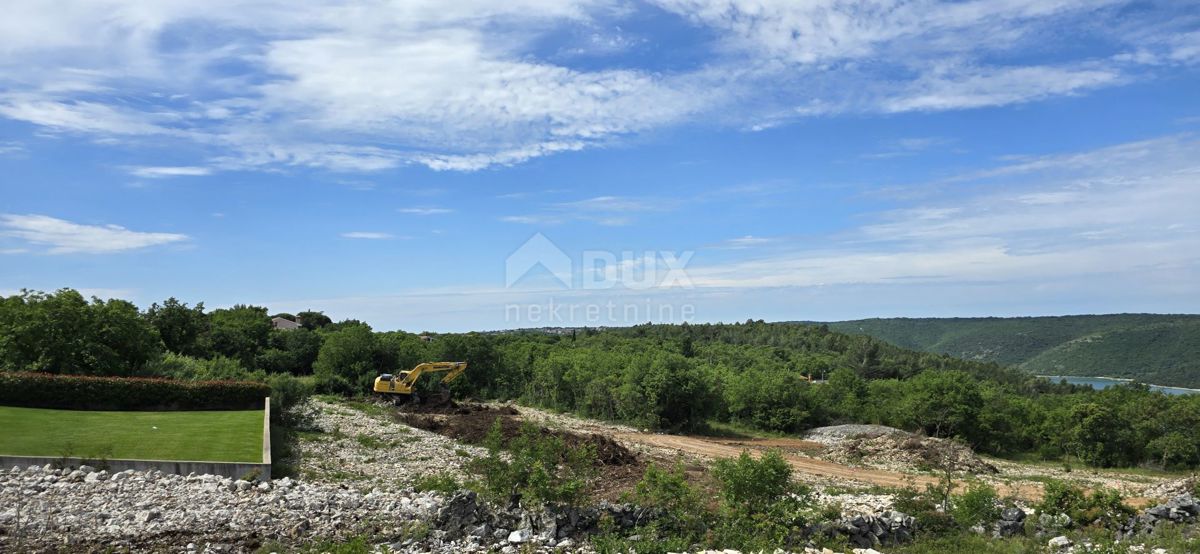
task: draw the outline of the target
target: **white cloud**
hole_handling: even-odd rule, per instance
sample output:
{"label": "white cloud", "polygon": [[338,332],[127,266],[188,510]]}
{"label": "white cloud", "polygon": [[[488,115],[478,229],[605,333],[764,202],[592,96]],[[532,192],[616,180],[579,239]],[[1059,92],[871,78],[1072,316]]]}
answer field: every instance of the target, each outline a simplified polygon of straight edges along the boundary
{"label": "white cloud", "polygon": [[774,242],[774,239],[762,237],[757,237],[750,235],[726,240],[713,246],[714,248],[723,249],[729,249],[738,250],[761,246]]}
{"label": "white cloud", "polygon": [[[1009,0],[954,2],[735,0],[652,0],[655,4],[696,25],[698,63],[675,67],[639,67],[639,60],[598,58],[587,64],[557,64],[542,46],[564,36],[587,36],[588,49],[612,53],[644,40],[621,32],[623,19],[641,17],[649,9],[619,0],[521,0],[510,2],[368,1],[352,8],[327,0],[298,5],[272,0],[231,1],[12,0],[0,29],[0,115],[58,133],[75,133],[120,146],[176,141],[201,148],[204,158],[189,165],[226,169],[319,168],[342,172],[373,172],[417,163],[439,171],[476,171],[609,144],[631,135],[693,121],[759,130],[800,118],[841,114],[969,109],[1013,104],[1087,92],[1155,76],[1138,68],[1195,62],[1199,33],[1175,23],[1178,8],[1164,5],[1128,13],[1126,0]],[[1127,54],[1093,58],[1051,36],[1076,36]]]}
{"label": "white cloud", "polygon": [[141,232],[132,231],[118,225],[84,225],[43,215],[0,214],[0,228],[3,235],[19,239],[32,245],[49,247],[47,252],[51,254],[70,254],[74,253],[95,254],[118,253],[185,241],[190,237],[182,234]]}
{"label": "white cloud", "polygon": [[135,166],[126,168],[129,173],[136,177],[153,179],[186,176],[205,176],[211,174],[211,169],[203,167],[191,166]]}
{"label": "white cloud", "polygon": [[398,238],[394,235],[389,233],[375,232],[356,231],[354,232],[346,232],[341,234],[341,237],[352,239],[381,240],[388,240]]}
{"label": "white cloud", "polygon": [[452,213],[456,210],[447,208],[435,207],[411,207],[409,208],[402,208],[398,210],[401,213],[426,216],[433,215],[442,215]]}
{"label": "white cloud", "polygon": [[906,90],[895,96],[882,101],[882,110],[888,112],[923,111],[936,111],[1006,105],[1033,101],[1048,97],[1066,95],[1119,82],[1124,78],[1115,69],[1099,69],[1038,66],[1027,67],[941,70],[923,76],[908,86]]}

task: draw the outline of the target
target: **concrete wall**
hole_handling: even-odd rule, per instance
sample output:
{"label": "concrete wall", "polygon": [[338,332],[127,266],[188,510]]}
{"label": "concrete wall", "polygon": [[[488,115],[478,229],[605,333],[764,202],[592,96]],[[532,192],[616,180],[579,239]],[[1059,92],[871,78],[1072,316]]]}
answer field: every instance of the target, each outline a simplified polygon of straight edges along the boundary
{"label": "concrete wall", "polygon": [[[194,461],[144,460],[110,459],[103,462],[89,461],[78,458],[66,458],[67,466],[77,466],[87,463],[107,463],[108,472],[116,472],[132,469],[137,471],[158,470],[167,473],[186,475],[191,473],[220,475],[236,479],[247,476],[257,471],[260,479],[270,479],[270,464]],[[15,466],[23,469],[31,465],[41,466],[60,463],[64,459],[53,457],[0,456],[0,468],[9,469]]]}
{"label": "concrete wall", "polygon": [[[191,473],[220,475],[236,479],[257,473],[259,480],[269,480],[271,475],[270,420],[270,397],[264,399],[264,410],[262,442],[262,463],[196,461],[105,459],[110,473],[132,469],[137,471],[158,470],[167,473],[186,475]],[[6,470],[16,466],[23,469],[31,465],[41,466],[63,462],[64,458],[54,457],[40,457],[0,455],[0,470]],[[79,458],[65,458],[66,466],[79,466],[87,461]],[[92,461],[93,466],[98,462]]]}

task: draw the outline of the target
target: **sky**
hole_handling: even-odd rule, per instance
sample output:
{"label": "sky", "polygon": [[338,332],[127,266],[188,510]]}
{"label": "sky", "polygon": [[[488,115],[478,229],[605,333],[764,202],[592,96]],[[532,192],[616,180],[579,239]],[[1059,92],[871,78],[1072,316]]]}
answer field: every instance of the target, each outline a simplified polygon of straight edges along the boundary
{"label": "sky", "polygon": [[583,0],[292,2],[277,1],[8,0],[0,26],[0,294],[68,287],[102,298],[126,298],[142,306],[171,297],[213,309],[243,303],[289,312],[313,309],[387,329],[446,331],[684,321],[839,320],[870,317],[1007,316],[1129,312],[1200,313],[1200,2],[1185,1],[1051,0],[932,1],[754,0]]}

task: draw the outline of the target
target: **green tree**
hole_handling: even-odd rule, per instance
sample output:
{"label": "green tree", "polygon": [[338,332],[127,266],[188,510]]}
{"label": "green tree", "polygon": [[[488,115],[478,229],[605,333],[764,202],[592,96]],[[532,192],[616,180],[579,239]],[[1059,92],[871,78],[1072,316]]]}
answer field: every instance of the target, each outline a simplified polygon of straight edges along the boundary
{"label": "green tree", "polygon": [[982,398],[978,384],[969,374],[960,371],[926,370],[907,382],[907,390],[903,402],[902,409],[910,423],[920,427],[931,436],[946,437],[961,435],[968,438],[974,430],[982,402]]}
{"label": "green tree", "polygon": [[9,370],[102,375],[128,375],[137,371],[161,352],[162,344],[155,329],[143,318],[134,305],[126,301],[93,299],[90,303],[75,290],[63,289],[51,294],[29,291],[0,300],[0,367]]}
{"label": "green tree", "polygon": [[318,378],[341,378],[359,391],[382,370],[377,365],[379,346],[376,336],[368,327],[361,325],[348,325],[326,334],[313,369]]}
{"label": "green tree", "polygon": [[296,316],[303,328],[313,331],[324,327],[331,324],[332,320],[322,312],[309,310],[297,313]]}
{"label": "green tree", "polygon": [[266,308],[246,305],[237,305],[231,308],[214,310],[210,315],[210,337],[211,349],[213,353],[236,359],[245,367],[253,367],[257,356],[267,346],[272,327]]}
{"label": "green tree", "polygon": [[154,326],[168,351],[191,356],[204,356],[202,338],[208,332],[209,322],[202,302],[191,307],[171,296],[161,304],[155,303],[146,311],[146,319]]}
{"label": "green tree", "polygon": [[290,330],[272,330],[269,337],[268,348],[260,353],[257,358],[256,366],[270,373],[290,373],[298,375],[312,374],[314,364],[316,360],[323,341],[321,334],[302,328]]}

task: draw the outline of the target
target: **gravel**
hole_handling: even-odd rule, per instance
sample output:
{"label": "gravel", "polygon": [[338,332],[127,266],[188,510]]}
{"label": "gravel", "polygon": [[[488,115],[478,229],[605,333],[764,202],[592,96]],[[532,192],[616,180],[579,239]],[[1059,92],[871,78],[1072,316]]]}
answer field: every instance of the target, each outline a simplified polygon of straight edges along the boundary
{"label": "gravel", "polygon": [[465,476],[464,465],[473,457],[487,454],[484,449],[464,444],[438,434],[414,428],[379,414],[372,415],[348,406],[313,400],[307,408],[314,432],[303,433],[299,446],[299,473],[309,481],[346,482],[385,489],[403,489],[411,486],[414,479],[420,475],[442,473],[462,480]]}

